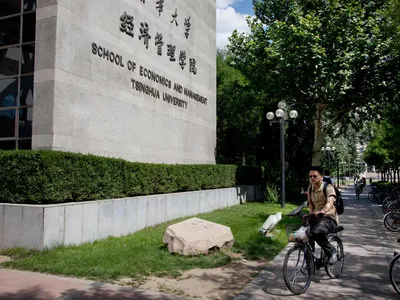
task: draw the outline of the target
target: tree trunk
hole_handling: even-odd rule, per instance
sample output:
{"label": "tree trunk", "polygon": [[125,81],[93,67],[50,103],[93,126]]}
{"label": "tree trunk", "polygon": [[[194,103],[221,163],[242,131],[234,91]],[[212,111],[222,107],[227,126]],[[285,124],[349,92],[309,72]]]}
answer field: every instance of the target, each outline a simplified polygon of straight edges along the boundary
{"label": "tree trunk", "polygon": [[314,133],[313,154],[312,159],[312,165],[315,166],[320,166],[321,162],[321,149],[326,135],[326,131],[322,129],[322,120],[323,106],[321,103],[317,103],[319,104],[316,104],[316,111],[314,121],[315,130]]}

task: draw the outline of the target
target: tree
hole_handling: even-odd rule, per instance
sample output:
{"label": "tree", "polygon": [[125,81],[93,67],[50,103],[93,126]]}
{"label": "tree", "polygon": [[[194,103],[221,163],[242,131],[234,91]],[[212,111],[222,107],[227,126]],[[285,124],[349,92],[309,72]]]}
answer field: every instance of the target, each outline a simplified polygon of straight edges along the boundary
{"label": "tree", "polygon": [[[265,104],[266,94],[260,87],[260,83],[243,74],[224,51],[218,51],[217,57],[217,136],[216,159],[217,163],[249,164],[265,165],[265,179],[271,188],[280,186],[279,127],[267,122],[265,116],[266,112],[277,109],[275,103]],[[300,189],[307,185],[307,179],[304,175],[307,171],[311,161],[303,157],[311,157],[311,147],[306,146],[312,137],[312,126],[300,115],[295,126],[288,126],[287,131],[286,148],[287,164],[290,168],[287,173],[288,198],[292,196],[298,198]]]}
{"label": "tree", "polygon": [[217,163],[246,164],[254,164],[256,161],[256,156],[257,148],[259,144],[258,140],[260,128],[259,126],[263,109],[261,104],[257,102],[257,98],[250,86],[250,82],[242,75],[240,71],[228,65],[223,51],[219,51],[217,55],[217,135],[216,158]]}
{"label": "tree", "polygon": [[399,56],[390,51],[391,41],[386,23],[386,18],[381,12],[385,7],[386,1],[332,0],[301,0],[297,1],[277,0],[253,0],[256,17],[248,19],[251,30],[250,34],[241,34],[234,32],[230,39],[228,58],[244,76],[267,95],[269,103],[284,100],[295,107],[300,113],[308,116],[308,122],[312,122],[314,129],[312,164],[319,165],[321,161],[321,150],[325,137],[338,129],[344,132],[350,127],[361,128],[365,119],[375,115],[382,105],[397,96],[396,92],[399,67]]}
{"label": "tree", "polygon": [[391,123],[389,119],[389,121],[382,121],[377,124],[375,123],[373,127],[373,135],[364,153],[364,159],[368,164],[375,165],[376,168],[386,172],[390,169],[394,170],[398,170],[400,166],[400,128],[399,124]]}
{"label": "tree", "polygon": [[389,5],[386,11],[386,17],[387,17],[392,30],[392,32],[394,39],[394,48],[397,52],[400,48],[400,1],[398,0],[391,0]]}

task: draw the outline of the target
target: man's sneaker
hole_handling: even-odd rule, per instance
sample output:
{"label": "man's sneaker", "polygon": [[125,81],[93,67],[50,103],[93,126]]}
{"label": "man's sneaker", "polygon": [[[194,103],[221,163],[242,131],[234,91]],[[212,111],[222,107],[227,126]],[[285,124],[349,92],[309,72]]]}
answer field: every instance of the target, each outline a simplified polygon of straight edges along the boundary
{"label": "man's sneaker", "polygon": [[333,249],[332,254],[332,255],[329,259],[329,264],[332,265],[336,264],[337,260],[337,253],[336,249]]}

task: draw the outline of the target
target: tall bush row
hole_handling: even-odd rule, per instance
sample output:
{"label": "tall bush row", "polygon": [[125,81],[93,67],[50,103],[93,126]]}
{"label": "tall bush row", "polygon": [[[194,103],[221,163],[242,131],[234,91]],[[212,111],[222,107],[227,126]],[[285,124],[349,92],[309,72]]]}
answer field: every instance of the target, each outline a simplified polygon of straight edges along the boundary
{"label": "tall bush row", "polygon": [[133,162],[129,162],[122,159],[111,158],[85,154],[45,150],[30,151],[18,150],[16,151],[0,151],[0,202],[39,204],[58,203],[107,199],[198,190],[209,189],[225,188],[243,184],[260,184],[262,180],[262,172],[260,167],[252,166],[219,165],[179,165],[157,164]]}

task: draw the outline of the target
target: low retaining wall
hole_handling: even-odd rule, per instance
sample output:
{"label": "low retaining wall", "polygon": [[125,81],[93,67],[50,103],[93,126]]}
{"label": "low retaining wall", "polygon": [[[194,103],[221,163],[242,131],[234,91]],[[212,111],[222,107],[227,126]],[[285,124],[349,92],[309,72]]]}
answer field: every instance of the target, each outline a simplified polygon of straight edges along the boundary
{"label": "low retaining wall", "polygon": [[256,200],[261,190],[259,186],[239,186],[241,187],[167,194],[94,201],[48,205],[0,204],[0,248],[9,248],[18,247],[38,249],[50,248],[59,245],[76,245],[101,239],[111,236],[117,237],[130,234],[145,228],[178,218],[192,216],[250,201]]}

